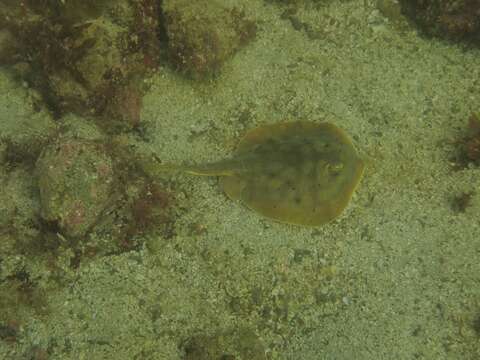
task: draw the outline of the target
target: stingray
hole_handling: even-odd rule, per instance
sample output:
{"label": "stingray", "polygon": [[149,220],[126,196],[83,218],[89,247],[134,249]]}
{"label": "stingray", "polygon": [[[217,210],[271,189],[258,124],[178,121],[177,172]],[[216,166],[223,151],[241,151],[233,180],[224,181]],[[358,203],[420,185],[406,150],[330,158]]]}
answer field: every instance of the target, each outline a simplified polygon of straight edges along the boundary
{"label": "stingray", "polygon": [[220,182],[225,192],[231,199],[241,202],[247,207],[267,217],[281,222],[311,226],[316,226],[327,223],[339,216],[348,204],[356,187],[361,179],[365,165],[346,133],[341,129],[330,123],[288,122],[258,127],[250,131],[241,139],[236,151],[231,158],[212,163],[188,166],[162,165],[163,170],[179,170],[193,175],[220,176]]}

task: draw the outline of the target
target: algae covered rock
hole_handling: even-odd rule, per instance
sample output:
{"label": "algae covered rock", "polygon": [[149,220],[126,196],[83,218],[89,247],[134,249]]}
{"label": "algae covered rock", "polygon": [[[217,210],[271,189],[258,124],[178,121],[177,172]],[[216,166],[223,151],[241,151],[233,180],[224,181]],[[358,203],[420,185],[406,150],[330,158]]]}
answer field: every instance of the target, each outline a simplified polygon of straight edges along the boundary
{"label": "algae covered rock", "polygon": [[34,182],[27,169],[22,167],[18,167],[8,172],[4,167],[0,166],[0,253],[5,256],[8,254],[15,254],[18,248],[22,249],[30,240],[37,239],[39,235],[39,231],[37,225],[37,217],[39,206]]}
{"label": "algae covered rock", "polygon": [[64,235],[72,237],[79,237],[85,235],[98,219],[108,202],[111,193],[114,176],[112,160],[102,145],[92,141],[73,139],[61,139],[45,148],[37,161],[36,167],[40,192],[41,208],[41,215],[44,220],[55,223]]}
{"label": "algae covered rock", "polygon": [[476,0],[401,0],[402,6],[412,19],[418,23],[423,28],[426,33],[433,35],[447,37],[453,39],[470,39],[480,44],[480,1]]}
{"label": "algae covered rock", "polygon": [[98,19],[86,22],[64,30],[70,35],[63,37],[56,35],[60,42],[61,49],[48,55],[62,57],[56,61],[60,63],[57,69],[47,68],[51,64],[55,64],[53,59],[45,64],[45,74],[48,78],[51,89],[59,107],[63,109],[73,109],[80,113],[82,107],[89,103],[92,94],[97,94],[99,90],[107,84],[114,73],[118,76],[123,75],[121,70],[122,56],[118,47],[113,45],[118,43],[123,30],[121,27],[106,19]]}
{"label": "algae covered rock", "polygon": [[13,35],[9,30],[5,29],[0,29],[0,63],[3,64],[11,62],[16,50],[14,45],[13,45],[15,40]]}
{"label": "algae covered rock", "polygon": [[159,62],[161,42],[158,37],[160,30],[160,8],[161,2],[156,0],[114,2],[106,0],[72,0],[64,1],[54,0],[32,1],[7,1],[5,5],[0,6],[0,65],[5,65],[32,88],[37,90],[46,106],[57,120],[71,112],[81,115],[97,115],[106,129],[111,121],[116,123],[112,127],[130,130],[137,125],[139,120],[138,111],[129,111],[129,103],[122,103],[124,97],[135,102],[136,110],[141,104],[135,99],[141,96],[140,86],[142,77],[157,67]]}
{"label": "algae covered rock", "polygon": [[216,74],[226,59],[255,36],[256,26],[254,22],[247,19],[243,11],[236,8],[230,8],[215,0],[200,0],[196,1],[184,0],[166,0],[163,7],[166,31],[168,39],[168,51],[170,60],[178,69],[187,73],[194,78],[200,78]]}
{"label": "algae covered rock", "polygon": [[1,126],[0,133],[0,159],[4,162],[27,162],[34,161],[38,156],[41,150],[49,140],[58,131],[58,127],[56,123],[38,100],[38,93],[30,89],[26,88],[16,81],[17,80],[6,72],[0,72],[0,87],[3,91],[0,97],[0,122]]}
{"label": "algae covered rock", "polygon": [[262,360],[266,359],[265,348],[263,344],[254,332],[247,328],[241,328],[233,331],[220,332],[210,336],[204,335],[199,335],[191,337],[184,346],[185,355],[183,360],[236,360],[234,359]]}

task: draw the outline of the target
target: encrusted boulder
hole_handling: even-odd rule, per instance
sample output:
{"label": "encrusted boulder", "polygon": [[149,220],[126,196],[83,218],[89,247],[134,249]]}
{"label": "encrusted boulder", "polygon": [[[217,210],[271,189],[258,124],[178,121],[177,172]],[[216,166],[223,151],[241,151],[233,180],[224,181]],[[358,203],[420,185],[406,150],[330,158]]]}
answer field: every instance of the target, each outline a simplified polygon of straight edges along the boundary
{"label": "encrusted boulder", "polygon": [[423,28],[426,33],[457,40],[468,39],[480,45],[480,1],[476,0],[399,0],[405,12],[419,24]]}
{"label": "encrusted boulder", "polygon": [[72,237],[83,237],[97,221],[108,204],[114,180],[114,174],[112,160],[105,150],[104,146],[94,141],[67,138],[63,138],[48,146],[43,150],[36,164],[41,204],[41,215],[45,221],[54,223],[65,236]]}
{"label": "encrusted boulder", "polygon": [[221,2],[214,0],[200,0],[196,1],[184,0],[165,0],[163,7],[165,18],[165,25],[168,38],[168,51],[170,60],[175,67],[194,78],[203,78],[217,73],[226,59],[255,36],[256,30],[255,22],[249,20],[241,9],[227,7]]}

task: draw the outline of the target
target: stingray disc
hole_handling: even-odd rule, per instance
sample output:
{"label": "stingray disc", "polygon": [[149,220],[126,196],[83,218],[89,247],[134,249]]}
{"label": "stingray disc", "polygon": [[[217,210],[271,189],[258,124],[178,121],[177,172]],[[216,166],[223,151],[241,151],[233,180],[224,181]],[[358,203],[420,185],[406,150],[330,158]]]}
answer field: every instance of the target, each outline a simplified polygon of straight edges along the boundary
{"label": "stingray disc", "polygon": [[334,125],[329,123],[290,122],[259,127],[248,132],[240,142],[233,159],[242,165],[232,176],[221,176],[221,181],[225,191],[230,198],[240,201],[250,208],[269,218],[288,223],[314,226],[326,223],[340,215],[348,203],[363,173],[364,164],[345,132]]}

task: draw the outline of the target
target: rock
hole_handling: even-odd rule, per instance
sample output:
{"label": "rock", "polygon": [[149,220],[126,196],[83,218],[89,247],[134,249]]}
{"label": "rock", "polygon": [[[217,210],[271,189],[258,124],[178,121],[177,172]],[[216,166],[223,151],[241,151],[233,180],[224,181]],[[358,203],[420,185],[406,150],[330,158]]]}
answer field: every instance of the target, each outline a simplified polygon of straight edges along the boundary
{"label": "rock", "polygon": [[[60,50],[57,54],[49,54],[67,58],[59,61],[61,66],[51,66],[55,62],[51,59],[43,64],[44,74],[47,78],[57,106],[65,112],[69,110],[79,113],[87,113],[91,111],[87,105],[91,102],[92,95],[98,96],[103,88],[112,81],[113,74],[118,77],[123,76],[122,69],[122,56],[119,48],[115,45],[121,40],[122,28],[104,19],[92,21],[75,27],[71,29],[74,46],[72,49],[70,58]],[[59,43],[58,47],[64,51],[66,40],[57,35]]]}
{"label": "rock", "polygon": [[216,74],[226,59],[255,36],[256,26],[254,22],[246,18],[244,13],[236,8],[228,8],[218,1],[210,0],[200,0],[196,1],[184,0],[166,0],[163,6],[168,43],[169,58],[175,67],[195,78],[201,78]]}
{"label": "rock", "polygon": [[6,260],[7,255],[16,254],[27,247],[30,241],[36,240],[39,236],[38,221],[39,202],[36,193],[36,187],[32,178],[28,170],[21,167],[8,171],[0,166],[0,253]]}
{"label": "rock", "polygon": [[184,346],[185,355],[183,360],[201,360],[220,359],[233,360],[238,358],[234,354],[239,354],[241,359],[260,360],[266,359],[265,348],[263,344],[256,334],[250,329],[242,327],[233,331],[220,332],[211,336],[202,335],[202,334],[189,338]]}
{"label": "rock", "polygon": [[142,99],[142,94],[139,88],[130,83],[128,86],[122,86],[112,87],[110,91],[108,92],[110,95],[103,112],[105,120],[100,122],[104,129],[108,131],[117,130],[121,131],[124,130],[128,131],[140,126],[141,119]]}
{"label": "rock", "polygon": [[14,42],[14,38],[10,31],[6,29],[1,29],[0,32],[0,64],[8,64],[14,56],[15,50]]}
{"label": "rock", "polygon": [[3,143],[0,147],[2,161],[27,162],[34,161],[38,156],[41,150],[50,139],[51,137],[55,135],[58,129],[57,125],[50,115],[38,101],[38,97],[36,92],[21,85],[11,75],[3,71],[0,75],[0,86],[3,90],[0,100],[0,107],[2,110],[0,113],[0,142]]}
{"label": "rock", "polygon": [[480,45],[480,1],[476,0],[424,0],[420,1],[406,0],[400,0],[403,10],[423,28],[425,32],[432,35],[441,36],[457,40],[469,39]]}
{"label": "rock", "polygon": [[[42,100],[55,119],[59,119],[69,113],[85,116],[97,115],[105,125],[111,119],[129,129],[138,123],[138,115],[140,92],[136,89],[132,91],[136,83],[142,83],[143,76],[157,67],[160,57],[161,42],[159,36],[161,19],[160,12],[160,2],[155,0],[114,2],[106,0],[78,0],[56,1],[29,1],[25,2],[9,1],[4,6],[0,6],[0,65],[7,64],[15,73],[16,77],[24,79],[25,83],[37,90]],[[118,108],[124,109],[117,104],[110,104],[113,95],[118,97],[120,102],[124,96],[133,106],[133,110],[124,115]],[[112,112],[117,118],[111,118]]]}
{"label": "rock", "polygon": [[41,204],[41,215],[45,221],[56,223],[63,234],[70,237],[79,237],[84,236],[100,217],[109,200],[114,180],[114,176],[112,160],[101,144],[94,141],[64,138],[45,148],[36,163]]}

